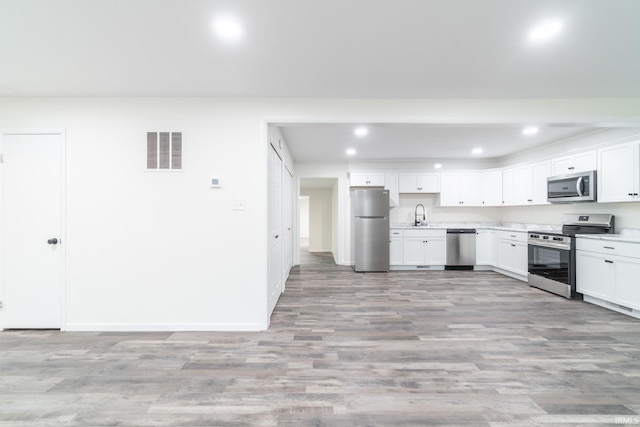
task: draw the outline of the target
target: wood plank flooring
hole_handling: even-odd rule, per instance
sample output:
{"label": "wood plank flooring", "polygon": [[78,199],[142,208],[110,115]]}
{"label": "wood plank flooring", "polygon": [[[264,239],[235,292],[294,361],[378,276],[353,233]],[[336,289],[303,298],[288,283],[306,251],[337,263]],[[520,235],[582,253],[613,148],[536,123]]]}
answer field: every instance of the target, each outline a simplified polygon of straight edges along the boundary
{"label": "wood plank flooring", "polygon": [[304,265],[293,270],[268,331],[253,333],[76,333],[52,331],[0,331],[0,426],[403,426],[566,426],[640,424],[640,321],[579,301],[570,301],[527,286],[521,282],[491,272],[406,272],[355,274],[348,268],[334,265],[330,255],[307,255]]}

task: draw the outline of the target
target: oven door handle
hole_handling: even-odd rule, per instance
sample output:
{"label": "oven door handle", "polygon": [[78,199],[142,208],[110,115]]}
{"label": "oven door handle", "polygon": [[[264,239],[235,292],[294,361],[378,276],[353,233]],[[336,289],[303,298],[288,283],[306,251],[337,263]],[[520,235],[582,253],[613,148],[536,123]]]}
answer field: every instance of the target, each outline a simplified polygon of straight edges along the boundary
{"label": "oven door handle", "polygon": [[578,178],[576,182],[576,190],[579,196],[583,197],[583,178],[582,176]]}

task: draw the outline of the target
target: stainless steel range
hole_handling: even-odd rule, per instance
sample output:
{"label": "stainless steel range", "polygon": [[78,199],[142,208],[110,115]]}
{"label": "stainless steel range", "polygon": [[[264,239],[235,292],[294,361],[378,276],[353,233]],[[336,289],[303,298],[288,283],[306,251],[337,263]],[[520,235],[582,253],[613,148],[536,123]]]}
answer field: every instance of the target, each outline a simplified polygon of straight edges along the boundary
{"label": "stainless steel range", "polygon": [[576,292],[576,272],[575,235],[580,234],[605,234],[614,233],[614,216],[607,214],[564,214],[562,231],[530,231],[528,237],[528,285],[551,292],[570,299],[582,299],[582,295]]}

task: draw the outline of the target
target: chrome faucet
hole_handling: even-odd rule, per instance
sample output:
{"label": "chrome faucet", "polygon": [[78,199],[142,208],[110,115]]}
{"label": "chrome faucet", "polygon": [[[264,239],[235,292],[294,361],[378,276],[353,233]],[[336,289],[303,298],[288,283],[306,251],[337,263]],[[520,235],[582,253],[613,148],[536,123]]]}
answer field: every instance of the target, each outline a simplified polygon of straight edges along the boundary
{"label": "chrome faucet", "polygon": [[421,204],[417,204],[415,210],[415,226],[419,226],[421,224],[421,220],[419,219],[418,212],[418,207],[422,207],[422,221],[426,221],[426,211],[425,207]]}

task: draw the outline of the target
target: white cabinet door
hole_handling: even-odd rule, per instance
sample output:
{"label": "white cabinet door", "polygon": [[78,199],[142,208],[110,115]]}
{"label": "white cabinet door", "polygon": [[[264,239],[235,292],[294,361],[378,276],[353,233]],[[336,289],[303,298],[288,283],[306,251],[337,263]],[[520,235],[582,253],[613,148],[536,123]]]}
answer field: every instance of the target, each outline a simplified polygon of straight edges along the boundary
{"label": "white cabinet door", "polygon": [[425,259],[424,261],[425,265],[446,265],[446,238],[440,237],[430,237],[425,239]]}
{"label": "white cabinet door", "polygon": [[502,206],[509,206],[514,205],[514,201],[513,196],[514,196],[513,173],[513,169],[503,169],[502,174]]}
{"label": "white cabinet door", "polygon": [[460,190],[461,184],[461,179],[460,174],[442,174],[441,177],[440,206],[461,206]]}
{"label": "white cabinet door", "polygon": [[436,173],[398,173],[399,185],[399,193],[436,193],[440,192],[440,174]]}
{"label": "white cabinet door", "polygon": [[476,265],[496,265],[497,243],[497,234],[495,230],[477,230],[476,251]]}
{"label": "white cabinet door", "polygon": [[552,160],[552,175],[563,175],[567,174],[572,173],[575,167],[575,160],[573,156],[564,156],[566,157],[557,158]]}
{"label": "white cabinet door", "polygon": [[551,162],[551,175],[562,175],[580,172],[596,170],[597,168],[597,158],[596,149],[572,155],[554,159]]}
{"label": "white cabinet door", "polygon": [[354,173],[350,173],[350,186],[355,187],[385,187],[385,173],[366,173],[356,172]]}
{"label": "white cabinet door", "polygon": [[513,169],[513,205],[529,205],[533,203],[532,169],[530,165],[525,166],[521,166]]}
{"label": "white cabinet door", "polygon": [[368,173],[368,186],[384,187],[385,185],[385,173]]}
{"label": "white cabinet door", "polygon": [[615,302],[626,307],[632,308],[636,310],[640,310],[640,285],[637,283],[640,276],[640,258],[616,257],[613,261],[615,276]]}
{"label": "white cabinet door", "polygon": [[574,169],[571,170],[571,172],[580,172],[596,170],[597,168],[597,155],[596,150],[592,150],[585,152],[576,154],[574,158]]}
{"label": "white cabinet door", "polygon": [[498,245],[498,267],[510,271],[514,271],[515,259],[515,243],[507,240],[499,240]]}
{"label": "white cabinet door", "polygon": [[637,142],[630,142],[602,148],[598,150],[598,202],[614,202],[640,200],[638,196],[638,164],[640,160],[637,156],[638,151]]}
{"label": "white cabinet door", "polygon": [[514,250],[514,260],[513,271],[524,276],[528,275],[528,247],[526,243],[518,242],[515,245],[515,249],[511,248]]}
{"label": "white cabinet door", "polygon": [[441,178],[439,173],[419,173],[418,176],[418,187],[420,192],[427,193],[436,193],[440,192],[440,178]]}
{"label": "white cabinet door", "polygon": [[423,238],[409,238],[405,237],[403,241],[403,261],[404,265],[424,265],[425,256],[424,255],[425,246]]}
{"label": "white cabinet door", "polygon": [[389,203],[390,207],[395,207],[399,206],[399,196],[398,177],[398,173],[385,173],[385,189],[389,190]]}
{"label": "white cabinet door", "polygon": [[390,240],[390,265],[403,265],[403,238],[391,237]]}
{"label": "white cabinet door", "polygon": [[576,288],[577,292],[590,296],[606,300],[613,298],[614,280],[614,268],[613,261],[600,254],[581,251],[576,251]]}
{"label": "white cabinet door", "polygon": [[493,170],[491,171],[486,171],[482,172],[482,189],[481,193],[482,195],[481,206],[502,206],[503,196],[503,174],[502,170]]}
{"label": "white cabinet door", "polygon": [[481,173],[449,173],[441,175],[440,198],[440,206],[480,206],[482,199],[482,177]]}
{"label": "white cabinet door", "polygon": [[547,179],[551,173],[551,166],[549,161],[532,164],[532,194],[533,204],[548,204],[547,197]]}
{"label": "white cabinet door", "polygon": [[464,173],[460,174],[460,192],[459,194],[461,202],[461,206],[482,206],[482,173]]}
{"label": "white cabinet door", "polygon": [[517,274],[524,276],[526,276],[528,272],[528,248],[526,243],[524,242],[512,240],[505,240],[503,239],[498,241],[498,267],[499,267]]}

